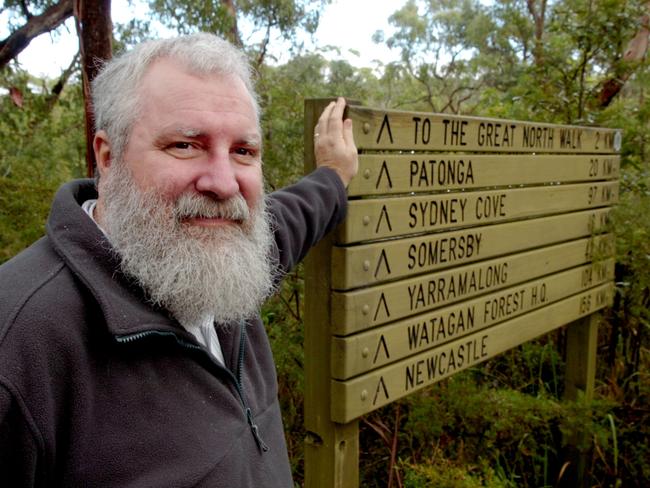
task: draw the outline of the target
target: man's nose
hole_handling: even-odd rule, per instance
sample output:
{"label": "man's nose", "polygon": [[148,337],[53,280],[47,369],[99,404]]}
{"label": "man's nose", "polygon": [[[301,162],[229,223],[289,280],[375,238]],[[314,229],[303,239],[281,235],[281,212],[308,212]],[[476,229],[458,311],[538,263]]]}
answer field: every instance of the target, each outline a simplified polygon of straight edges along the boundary
{"label": "man's nose", "polygon": [[235,169],[235,163],[231,160],[229,151],[222,150],[210,154],[208,158],[204,163],[195,184],[196,190],[201,193],[208,193],[212,196],[222,200],[232,197],[238,194],[240,190]]}

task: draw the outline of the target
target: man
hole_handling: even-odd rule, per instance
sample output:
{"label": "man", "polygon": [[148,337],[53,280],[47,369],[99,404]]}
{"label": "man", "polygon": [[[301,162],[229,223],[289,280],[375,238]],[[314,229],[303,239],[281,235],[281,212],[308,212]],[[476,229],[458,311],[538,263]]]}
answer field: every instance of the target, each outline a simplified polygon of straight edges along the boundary
{"label": "man", "polygon": [[185,487],[292,487],[292,483],[278,403],[274,364],[258,310],[279,279],[307,253],[308,249],[342,220],[346,208],[345,187],[358,168],[350,120],[343,121],[344,100],[328,105],[317,124],[316,153],[318,169],[290,188],[263,196],[259,115],[248,66],[242,54],[225,41],[210,35],[201,34],[182,38],[145,43],[108,63],[92,85],[97,128],[94,147],[99,175],[97,186],[87,180],[68,183],[57,193],[48,219],[46,236],[0,268],[0,486]]}

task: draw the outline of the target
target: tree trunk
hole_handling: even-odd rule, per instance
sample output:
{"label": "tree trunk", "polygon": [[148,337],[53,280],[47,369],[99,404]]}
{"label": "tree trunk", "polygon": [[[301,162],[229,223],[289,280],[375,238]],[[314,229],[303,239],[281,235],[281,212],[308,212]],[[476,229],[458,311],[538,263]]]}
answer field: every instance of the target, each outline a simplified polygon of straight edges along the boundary
{"label": "tree trunk", "polygon": [[237,18],[237,14],[235,6],[233,0],[221,0],[221,2],[224,7],[230,18],[230,28],[228,32],[223,34],[227,35],[229,41],[240,48],[244,46],[238,30]]}
{"label": "tree trunk", "polygon": [[110,0],[75,0],[75,16],[81,56],[83,87],[85,110],[87,176],[92,177],[94,173],[95,161],[93,149],[94,127],[94,119],[91,102],[90,91],[90,84],[100,69],[102,62],[111,58],[112,54],[112,25],[110,9],[111,5]]}
{"label": "tree trunk", "polygon": [[11,59],[13,59],[25,49],[34,38],[44,33],[49,32],[55,29],[73,14],[73,0],[61,0],[60,2],[48,8],[42,14],[35,16],[27,15],[27,21],[24,25],[0,42],[0,68],[4,67]]}
{"label": "tree trunk", "polygon": [[540,0],[538,9],[536,0],[527,0],[527,4],[528,10],[533,19],[535,28],[535,43],[533,49],[534,62],[537,67],[542,66],[543,62],[543,36],[545,24],[545,15],[547,3],[547,0]]}

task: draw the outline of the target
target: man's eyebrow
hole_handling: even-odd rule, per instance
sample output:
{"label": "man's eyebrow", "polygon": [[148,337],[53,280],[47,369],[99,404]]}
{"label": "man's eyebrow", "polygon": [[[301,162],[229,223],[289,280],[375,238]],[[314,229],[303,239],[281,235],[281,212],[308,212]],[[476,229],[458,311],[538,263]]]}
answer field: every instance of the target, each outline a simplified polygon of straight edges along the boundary
{"label": "man's eyebrow", "polygon": [[257,146],[261,145],[261,137],[257,135],[250,135],[252,136],[247,136],[240,138],[236,143],[241,144],[253,146]]}
{"label": "man's eyebrow", "polygon": [[195,141],[201,141],[206,139],[206,134],[201,130],[191,127],[180,127],[168,126],[170,127],[163,128],[157,133],[154,139],[156,145],[160,146],[164,146],[178,138],[183,139],[189,139]]}
{"label": "man's eyebrow", "polygon": [[204,132],[198,129],[190,127],[174,127],[163,130],[163,134],[168,135],[176,135],[191,138],[198,138],[204,136],[205,134]]}
{"label": "man's eyebrow", "polygon": [[[191,139],[200,139],[209,138],[208,134],[200,129],[189,127],[177,126],[179,127],[168,127],[161,130],[157,138],[159,140],[165,140],[171,137],[183,137]],[[249,146],[262,146],[262,138],[258,133],[245,134],[234,142],[237,144]]]}

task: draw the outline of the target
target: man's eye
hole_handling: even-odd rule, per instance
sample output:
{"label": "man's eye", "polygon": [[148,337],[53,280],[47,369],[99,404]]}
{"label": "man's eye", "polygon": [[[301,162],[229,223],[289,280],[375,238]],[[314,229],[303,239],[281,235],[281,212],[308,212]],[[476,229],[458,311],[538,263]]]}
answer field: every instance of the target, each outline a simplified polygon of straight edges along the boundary
{"label": "man's eye", "polygon": [[248,156],[253,156],[255,155],[255,151],[245,147],[239,147],[234,150],[236,154]]}
{"label": "man's eye", "polygon": [[190,141],[176,141],[168,144],[163,147],[164,151],[174,157],[180,159],[188,159],[197,157],[201,151],[201,147],[197,143]]}
{"label": "man's eye", "polygon": [[191,143],[187,142],[176,142],[171,145],[174,149],[179,149],[183,150],[191,148]]}

